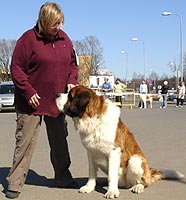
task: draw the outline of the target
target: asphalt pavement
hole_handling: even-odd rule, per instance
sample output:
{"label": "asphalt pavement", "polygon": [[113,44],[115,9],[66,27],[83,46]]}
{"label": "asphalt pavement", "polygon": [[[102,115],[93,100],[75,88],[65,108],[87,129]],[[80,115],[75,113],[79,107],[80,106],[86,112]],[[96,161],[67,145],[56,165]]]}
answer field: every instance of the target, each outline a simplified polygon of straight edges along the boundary
{"label": "asphalt pavement", "polygon": [[[121,118],[127,126],[134,134],[139,145],[148,159],[150,167],[160,169],[174,169],[186,175],[186,105],[182,108],[176,108],[174,104],[168,104],[167,109],[159,109],[159,102],[155,102],[152,109],[139,109],[135,107],[131,110],[127,107],[123,107],[121,110]],[[98,173],[98,184],[95,191],[89,194],[80,194],[77,189],[62,189],[53,187],[53,170],[49,158],[49,147],[46,135],[45,126],[42,122],[42,126],[28,175],[27,180],[20,195],[19,200],[85,200],[83,199],[90,200],[94,199],[99,200],[103,199],[103,195],[106,191],[107,187],[107,180],[105,175],[101,172]],[[12,163],[12,159],[15,141],[15,136],[14,138],[16,124],[15,119],[16,117],[15,112],[2,112],[0,115],[0,133],[1,137],[0,142],[0,187],[1,191],[0,196],[0,200],[6,199],[5,197],[6,183],[5,178],[8,173]],[[186,200],[186,179],[181,180],[162,180],[157,182],[146,188],[144,192],[140,194],[134,194],[126,189],[120,189],[120,197],[117,199],[144,200]],[[86,152],[81,143],[79,136],[74,129],[72,120],[67,118],[68,122],[69,132],[68,140],[71,157],[71,171],[74,177],[79,184],[81,186],[86,183],[88,172],[88,165]]]}

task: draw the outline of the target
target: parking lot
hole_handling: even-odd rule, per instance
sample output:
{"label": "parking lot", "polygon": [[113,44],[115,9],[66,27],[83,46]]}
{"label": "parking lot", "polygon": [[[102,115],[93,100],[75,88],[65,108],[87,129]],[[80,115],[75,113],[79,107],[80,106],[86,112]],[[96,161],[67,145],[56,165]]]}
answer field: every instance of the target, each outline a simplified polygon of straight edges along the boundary
{"label": "parking lot", "polygon": [[[186,175],[186,105],[182,108],[176,108],[174,103],[168,104],[168,108],[164,109],[159,109],[159,102],[154,102],[153,109],[139,109],[135,107],[131,110],[127,107],[123,107],[121,110],[121,118],[134,134],[138,143],[149,161],[149,165],[154,168],[163,169],[175,169]],[[53,170],[49,160],[49,148],[45,130],[45,126],[43,122],[37,146],[35,150],[27,180],[19,199],[22,200],[49,200],[53,199],[58,200],[64,199],[73,200],[82,200],[103,199],[103,195],[107,188],[106,176],[100,172],[99,174],[98,186],[95,191],[90,194],[81,194],[75,189],[61,189],[52,187]],[[4,194],[6,187],[5,178],[11,166],[15,140],[14,135],[16,122],[15,121],[15,112],[4,111],[0,113],[1,140],[0,141],[0,186],[1,190],[0,197],[1,200],[5,200]],[[186,179],[177,181],[173,180],[165,180],[154,183],[148,188],[146,188],[144,193],[137,195],[132,193],[128,190],[124,189],[120,189],[120,197],[117,199],[144,200],[185,200],[186,194]],[[71,118],[67,118],[69,126],[69,136],[68,138],[72,164],[71,165],[71,170],[74,177],[81,187],[86,182],[88,173],[88,166],[86,152],[82,146],[79,135],[75,132]]]}

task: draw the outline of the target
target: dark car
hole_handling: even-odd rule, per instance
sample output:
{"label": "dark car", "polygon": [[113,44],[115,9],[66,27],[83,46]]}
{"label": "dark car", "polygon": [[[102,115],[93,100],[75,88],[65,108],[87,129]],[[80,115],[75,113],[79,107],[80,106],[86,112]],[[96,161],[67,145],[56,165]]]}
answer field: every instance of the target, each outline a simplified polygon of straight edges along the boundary
{"label": "dark car", "polygon": [[13,110],[15,109],[14,104],[14,85],[12,81],[6,81],[8,82],[4,82],[0,83],[0,111],[3,110]]}
{"label": "dark car", "polygon": [[168,100],[171,101],[176,102],[177,101],[178,93],[172,93],[174,94],[170,94],[168,97]]}
{"label": "dark car", "polygon": [[[174,93],[168,96],[168,100],[171,101],[176,102],[178,97],[178,93],[176,93],[178,92]],[[185,94],[184,103],[186,100],[186,96]]]}

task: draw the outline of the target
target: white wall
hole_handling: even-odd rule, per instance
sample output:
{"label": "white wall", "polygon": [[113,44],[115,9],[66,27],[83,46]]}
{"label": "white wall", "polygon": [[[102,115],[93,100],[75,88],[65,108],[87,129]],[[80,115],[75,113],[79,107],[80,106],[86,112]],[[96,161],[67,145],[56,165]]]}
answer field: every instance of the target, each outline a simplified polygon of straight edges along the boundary
{"label": "white wall", "polygon": [[106,76],[89,76],[90,87],[97,87],[95,88],[100,87],[101,87],[104,82],[104,78],[108,78],[110,83],[111,83],[112,87],[114,86],[114,76],[104,75]]}

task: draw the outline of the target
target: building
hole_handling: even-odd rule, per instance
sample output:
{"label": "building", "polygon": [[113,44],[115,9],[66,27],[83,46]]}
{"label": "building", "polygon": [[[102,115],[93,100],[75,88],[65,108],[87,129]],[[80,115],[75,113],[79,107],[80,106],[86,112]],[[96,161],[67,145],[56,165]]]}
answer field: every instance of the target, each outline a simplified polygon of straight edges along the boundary
{"label": "building", "polygon": [[89,80],[89,76],[91,72],[91,67],[92,59],[91,55],[80,55],[78,56],[79,64],[79,75],[78,80],[80,85],[87,86],[89,86],[90,85]]}

